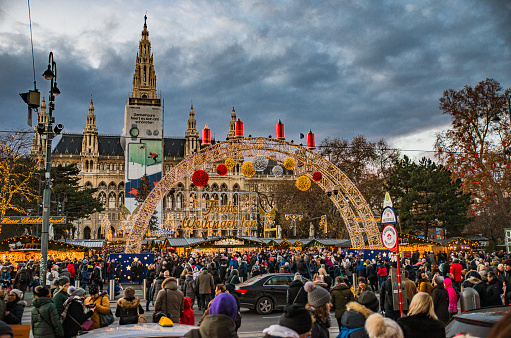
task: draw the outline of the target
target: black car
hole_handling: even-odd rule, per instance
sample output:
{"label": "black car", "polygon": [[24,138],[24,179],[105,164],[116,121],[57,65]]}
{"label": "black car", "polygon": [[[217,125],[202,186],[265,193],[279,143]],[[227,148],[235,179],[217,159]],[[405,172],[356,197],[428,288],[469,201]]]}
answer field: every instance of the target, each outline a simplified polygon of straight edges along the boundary
{"label": "black car", "polygon": [[[283,309],[286,305],[287,292],[289,285],[294,280],[294,274],[282,273],[276,273],[272,274],[259,275],[250,279],[243,283],[236,285],[236,289],[241,293],[240,302],[240,306],[255,310],[260,314],[269,314],[276,309]],[[302,276],[302,280],[304,283],[308,281],[307,279]]]}
{"label": "black car", "polygon": [[511,310],[511,306],[498,306],[494,307],[490,307],[471,310],[453,316],[453,317],[446,327],[446,337],[453,337],[457,334],[463,332],[468,333],[474,336],[483,338],[488,336],[488,334],[496,323]]}

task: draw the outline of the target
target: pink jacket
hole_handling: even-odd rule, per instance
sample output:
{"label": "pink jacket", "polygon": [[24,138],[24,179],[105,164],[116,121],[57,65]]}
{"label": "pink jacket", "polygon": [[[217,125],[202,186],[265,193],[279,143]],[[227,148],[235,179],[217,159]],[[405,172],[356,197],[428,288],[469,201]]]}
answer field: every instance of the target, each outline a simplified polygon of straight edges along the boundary
{"label": "pink jacket", "polygon": [[452,282],[450,278],[445,278],[444,282],[444,286],[448,292],[449,298],[449,304],[448,308],[449,312],[454,314],[458,312],[457,301],[457,297],[456,292],[452,286]]}

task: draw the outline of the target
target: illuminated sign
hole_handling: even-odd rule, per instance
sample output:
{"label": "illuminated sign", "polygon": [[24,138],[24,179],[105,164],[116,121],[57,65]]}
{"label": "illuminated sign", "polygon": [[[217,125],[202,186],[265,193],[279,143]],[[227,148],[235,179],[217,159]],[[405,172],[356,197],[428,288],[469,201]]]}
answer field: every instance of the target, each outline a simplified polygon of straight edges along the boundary
{"label": "illuminated sign", "polygon": [[227,238],[229,239],[225,239],[219,240],[214,242],[214,245],[219,246],[242,246],[245,244],[243,240],[239,240],[232,238]]}
{"label": "illuminated sign", "polygon": [[202,212],[202,219],[200,219],[196,216],[186,216],[182,219],[181,228],[206,229],[224,229],[247,228],[257,228],[257,220],[251,220],[247,219],[243,215],[240,220],[238,217],[239,211],[239,206],[233,205],[230,201],[225,205],[219,206],[219,200],[208,200],[206,203],[207,207],[205,211]]}
{"label": "illuminated sign", "polygon": [[[5,216],[0,218],[0,224],[42,224],[42,216]],[[66,216],[50,216],[49,223],[56,224],[66,224],[67,220]]]}

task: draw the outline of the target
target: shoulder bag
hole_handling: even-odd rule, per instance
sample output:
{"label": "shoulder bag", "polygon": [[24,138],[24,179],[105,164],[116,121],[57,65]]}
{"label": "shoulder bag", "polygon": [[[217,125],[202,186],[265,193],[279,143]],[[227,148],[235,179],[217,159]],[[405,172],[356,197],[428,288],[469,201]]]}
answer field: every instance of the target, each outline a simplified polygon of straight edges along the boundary
{"label": "shoulder bag", "polygon": [[[115,319],[113,315],[111,309],[108,314],[103,314],[98,311],[100,319],[100,327],[105,327],[110,325],[114,323]],[[103,297],[105,297],[104,295]]]}
{"label": "shoulder bag", "polygon": [[168,315],[167,300],[167,289],[163,289],[165,290],[165,312],[162,311],[156,312],[153,314],[153,323],[159,323],[160,318],[164,316],[165,317],[170,318],[169,313]]}
{"label": "shoulder bag", "polygon": [[139,307],[137,307],[138,323],[147,323],[147,319],[144,314],[140,314],[139,311]]}

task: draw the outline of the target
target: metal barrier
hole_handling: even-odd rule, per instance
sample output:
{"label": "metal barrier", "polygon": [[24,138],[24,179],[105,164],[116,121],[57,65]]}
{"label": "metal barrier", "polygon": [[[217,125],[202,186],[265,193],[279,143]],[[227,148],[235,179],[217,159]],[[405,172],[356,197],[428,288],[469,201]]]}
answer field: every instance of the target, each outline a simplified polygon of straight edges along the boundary
{"label": "metal barrier", "polygon": [[115,299],[115,280],[113,279],[111,280],[109,280],[109,299],[110,301],[114,301]]}
{"label": "metal barrier", "polygon": [[143,282],[143,296],[146,301],[148,299],[147,294],[147,287],[146,289],[147,283],[147,279],[144,279]]}
{"label": "metal barrier", "polygon": [[469,287],[465,287],[462,291],[460,297],[460,302],[461,312],[465,312],[466,311],[480,308],[480,297],[477,291],[473,288]]}

